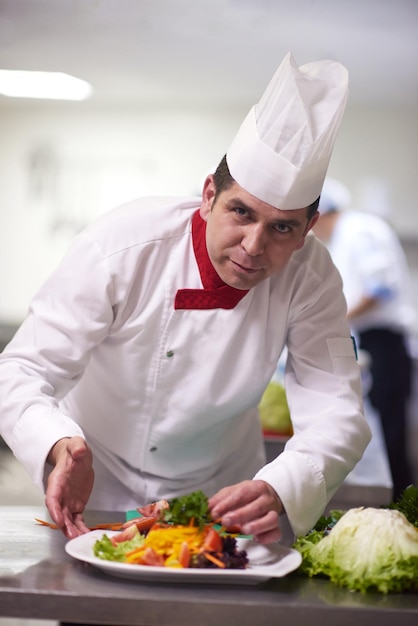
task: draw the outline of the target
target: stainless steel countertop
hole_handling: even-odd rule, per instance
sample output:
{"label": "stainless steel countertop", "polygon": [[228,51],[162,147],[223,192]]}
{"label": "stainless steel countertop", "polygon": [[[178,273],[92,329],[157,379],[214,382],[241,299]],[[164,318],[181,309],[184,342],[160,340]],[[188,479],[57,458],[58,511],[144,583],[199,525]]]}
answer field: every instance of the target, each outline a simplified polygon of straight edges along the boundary
{"label": "stainless steel countertop", "polygon": [[[381,626],[415,626],[418,622],[418,594],[381,595],[352,593],[334,586],[324,580],[306,579],[294,574],[253,587],[241,586],[217,586],[174,584],[154,584],[116,578],[71,558],[64,551],[66,539],[60,532],[39,526],[34,521],[35,516],[48,520],[45,509],[37,507],[0,507],[0,616],[76,622],[82,624],[111,624],[137,626],[229,626],[236,624],[243,626],[271,626],[283,623],[287,626],[353,626],[367,626],[374,621]],[[90,512],[86,518],[89,525],[121,519],[121,514]]]}

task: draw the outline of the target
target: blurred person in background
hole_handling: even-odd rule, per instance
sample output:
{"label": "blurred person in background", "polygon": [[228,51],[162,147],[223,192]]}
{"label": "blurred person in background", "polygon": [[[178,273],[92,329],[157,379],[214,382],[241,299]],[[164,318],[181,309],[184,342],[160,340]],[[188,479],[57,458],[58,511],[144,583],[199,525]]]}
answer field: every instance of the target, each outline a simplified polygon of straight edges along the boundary
{"label": "blurred person in background", "polygon": [[412,374],[412,360],[408,348],[409,338],[415,324],[415,313],[409,298],[411,288],[409,270],[402,247],[395,232],[385,220],[373,214],[351,208],[351,195],[344,183],[328,177],[324,184],[319,205],[320,218],[314,227],[314,232],[327,246],[343,280],[343,288],[348,308],[347,317],[360,348],[370,355],[371,385],[367,395],[380,418],[393,481],[394,499],[413,481],[408,454],[407,434],[408,420],[408,404],[411,392]]}

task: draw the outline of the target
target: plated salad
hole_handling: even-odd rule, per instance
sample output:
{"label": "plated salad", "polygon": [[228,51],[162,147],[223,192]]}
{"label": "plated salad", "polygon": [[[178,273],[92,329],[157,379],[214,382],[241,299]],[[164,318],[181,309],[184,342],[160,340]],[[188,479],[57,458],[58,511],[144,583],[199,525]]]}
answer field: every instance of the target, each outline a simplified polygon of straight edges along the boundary
{"label": "plated salad", "polygon": [[249,563],[246,551],[237,549],[236,540],[236,529],[226,529],[215,524],[210,518],[207,498],[203,492],[196,491],[188,495],[168,500],[162,500],[137,509],[139,516],[123,524],[122,531],[109,537],[106,533],[93,545],[94,555],[101,559],[133,564],[177,568],[245,569]]}

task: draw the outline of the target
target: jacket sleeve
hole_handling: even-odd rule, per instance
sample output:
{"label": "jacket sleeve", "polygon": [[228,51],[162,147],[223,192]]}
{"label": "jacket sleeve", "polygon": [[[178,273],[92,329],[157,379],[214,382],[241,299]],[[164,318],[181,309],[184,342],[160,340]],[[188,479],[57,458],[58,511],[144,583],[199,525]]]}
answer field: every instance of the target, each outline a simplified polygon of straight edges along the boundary
{"label": "jacket sleeve", "polygon": [[293,426],[294,434],[278,457],[259,471],[255,477],[271,484],[281,499],[294,533],[298,536],[305,534],[313,527],[330,499],[348,474],[361,458],[370,440],[370,430],[363,412],[360,372],[353,343],[346,320],[346,305],[342,292],[341,279],[324,248],[317,251],[318,258],[311,260],[311,268],[295,286],[289,326],[287,345],[288,354],[285,377],[286,392]]}
{"label": "jacket sleeve", "polygon": [[33,299],[26,319],[0,357],[0,433],[17,458],[26,468],[36,485],[42,490],[46,457],[53,444],[62,437],[83,436],[82,430],[71,418],[60,411],[59,402],[77,382],[82,375],[92,348],[104,339],[113,320],[111,300],[112,281],[105,262],[100,256],[96,244],[84,235],[80,235],[59,267],[43,285]]}

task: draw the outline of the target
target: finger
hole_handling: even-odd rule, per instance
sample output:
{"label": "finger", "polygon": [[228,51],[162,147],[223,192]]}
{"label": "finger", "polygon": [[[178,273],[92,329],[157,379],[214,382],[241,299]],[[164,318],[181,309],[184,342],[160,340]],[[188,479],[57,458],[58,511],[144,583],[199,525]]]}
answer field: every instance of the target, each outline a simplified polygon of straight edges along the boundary
{"label": "finger", "polygon": [[243,481],[242,483],[221,489],[220,491],[209,499],[209,508],[213,517],[221,517],[226,512],[239,508],[248,503],[258,496],[258,491],[254,482],[255,481]]}
{"label": "finger", "polygon": [[56,524],[59,529],[63,532],[66,537],[70,539],[90,531],[86,525],[81,514],[75,514],[75,516],[67,512],[64,512],[60,506],[53,500],[47,507],[51,518]]}
{"label": "finger", "polygon": [[246,534],[250,534],[248,530],[244,530],[243,526],[263,515],[266,513],[266,510],[261,510],[257,507],[249,506],[250,505],[238,509],[230,510],[226,510],[220,519],[223,526],[227,527],[236,525],[241,527]]}
{"label": "finger", "polygon": [[74,524],[81,534],[86,534],[84,533],[90,532],[90,528],[86,525],[82,514],[80,513],[81,514],[76,514],[74,517]]}
{"label": "finger", "polygon": [[275,509],[273,508],[274,504],[268,494],[261,492],[254,494],[254,499],[247,504],[238,507],[225,510],[221,516],[222,523],[227,526],[232,525],[240,525],[242,526],[256,520],[263,518],[269,511],[273,512]]}
{"label": "finger", "polygon": [[281,531],[279,527],[274,529],[258,535],[253,535],[253,540],[261,544],[265,545],[279,541],[281,539],[282,535]]}
{"label": "finger", "polygon": [[70,539],[81,535],[89,532],[89,528],[85,524],[81,513],[72,514],[68,512],[64,514],[64,524],[62,530],[66,537]]}
{"label": "finger", "polygon": [[61,506],[56,498],[48,494],[48,491],[45,497],[45,505],[48,511],[51,518],[55,523],[59,529],[62,529],[65,523],[64,516]]}
{"label": "finger", "polygon": [[243,533],[257,537],[269,532],[273,531],[275,532],[279,527],[279,517],[276,511],[269,511],[265,514],[257,517],[251,518],[241,524],[241,528]]}
{"label": "finger", "polygon": [[79,536],[82,534],[73,523],[67,520],[64,525],[62,529],[61,529],[65,536],[70,540]]}
{"label": "finger", "polygon": [[72,458],[76,462],[84,461],[91,462],[92,460],[92,454],[90,449],[87,445],[84,439],[75,437],[69,440],[68,449]]}

